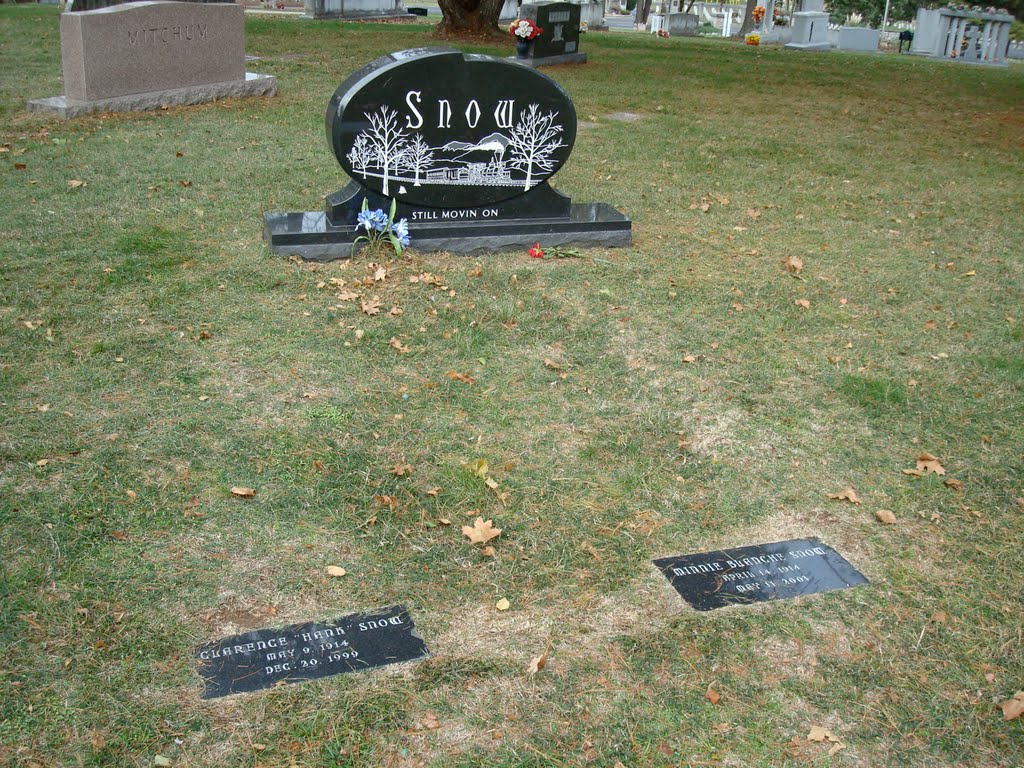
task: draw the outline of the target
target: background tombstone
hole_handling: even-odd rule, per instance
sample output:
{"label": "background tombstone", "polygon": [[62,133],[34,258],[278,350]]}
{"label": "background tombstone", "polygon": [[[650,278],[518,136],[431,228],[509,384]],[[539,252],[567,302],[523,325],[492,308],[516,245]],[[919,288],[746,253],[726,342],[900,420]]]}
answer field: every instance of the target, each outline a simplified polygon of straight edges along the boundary
{"label": "background tombstone", "polygon": [[607,203],[576,203],[550,186],[549,180],[569,158],[578,124],[573,102],[557,82],[519,61],[460,52],[446,47],[401,51],[385,56],[354,73],[339,86],[327,108],[326,129],[334,157],[352,180],[344,189],[327,196],[325,212],[268,213],[264,217],[266,239],[275,253],[323,261],[351,257],[358,231],[356,227],[362,206],[387,212],[394,200],[396,221],[406,218],[412,247],[418,250],[475,254],[527,249],[538,241],[544,246],[625,246],[631,243],[631,221]]}
{"label": "background tombstone", "polygon": [[[65,95],[28,102],[29,111],[52,111],[65,118],[96,111],[139,111],[169,105],[191,104],[231,97],[276,94],[276,77],[245,72],[243,7],[230,3],[148,1],[106,5],[92,10],[63,12],[60,17],[61,45]],[[84,0],[94,6],[104,0]]]}
{"label": "background tombstone", "polygon": [[867,52],[877,52],[880,39],[880,31],[863,27],[844,27],[839,28],[838,41],[838,49],[844,51]]}
{"label": "background tombstone", "polygon": [[558,2],[552,3],[523,4],[520,9],[519,18],[532,20],[544,31],[531,42],[529,52],[524,62],[532,66],[541,66],[568,63],[585,63],[587,59],[586,54],[579,52],[581,10],[579,5],[573,3]]}
{"label": "background tombstone", "polygon": [[320,19],[343,19],[392,18],[409,16],[403,6],[403,0],[304,0],[304,14],[307,18]]}
{"label": "background tombstone", "polygon": [[806,50],[830,50],[831,46],[827,39],[828,27],[828,14],[824,12],[824,0],[803,0],[801,7],[801,12],[794,13],[792,17],[792,40],[783,47],[787,49]]}

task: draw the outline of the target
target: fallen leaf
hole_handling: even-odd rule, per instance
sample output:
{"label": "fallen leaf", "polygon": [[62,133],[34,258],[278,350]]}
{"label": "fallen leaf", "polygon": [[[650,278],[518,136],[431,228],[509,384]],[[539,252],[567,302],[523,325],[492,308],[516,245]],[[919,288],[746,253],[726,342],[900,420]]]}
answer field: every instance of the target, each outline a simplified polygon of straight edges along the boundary
{"label": "fallen leaf", "polygon": [[475,266],[466,272],[467,276],[472,277],[478,277],[482,276],[483,272],[481,264],[476,264]]}
{"label": "fallen leaf", "polygon": [[502,529],[493,527],[493,524],[491,520],[484,521],[482,517],[478,516],[472,526],[462,526],[462,532],[469,540],[472,544],[485,543],[500,535]]}
{"label": "fallen leaf", "polygon": [[368,300],[361,302],[361,311],[365,314],[372,316],[380,313],[380,299],[376,296]]}
{"label": "fallen leaf", "polygon": [[153,765],[159,768],[166,768],[172,765],[172,761],[168,758],[164,756],[160,755],[156,755],[153,761]]}
{"label": "fallen leaf", "polygon": [[800,258],[795,256],[791,256],[783,262],[786,271],[794,274],[798,274],[803,270],[804,264],[803,260]]}
{"label": "fallen leaf", "polygon": [[394,306],[389,310],[389,315],[396,317],[404,315],[404,310],[400,307]]}
{"label": "fallen leaf", "polygon": [[476,383],[476,380],[468,374],[454,371],[448,371],[445,375],[449,379],[471,385]]}
{"label": "fallen leaf", "polygon": [[682,358],[682,363],[696,363],[697,357],[693,355],[687,355]]}
{"label": "fallen leaf", "polygon": [[877,510],[875,514],[877,520],[882,523],[888,525],[894,525],[896,522],[896,517],[892,511],[885,509]]}
{"label": "fallen leaf", "polygon": [[496,549],[492,546],[488,545],[481,550],[481,554],[482,554],[488,557],[496,557]]}
{"label": "fallen leaf", "polygon": [[531,660],[529,667],[529,674],[534,675],[543,669],[544,669],[548,660],[548,653],[546,650],[545,652]]}
{"label": "fallen leaf", "polygon": [[713,705],[717,704],[721,698],[720,694],[709,684],[705,696],[709,702]]}
{"label": "fallen leaf", "polygon": [[130,490],[126,490],[126,494],[130,499],[134,500],[138,498],[138,494],[133,490],[128,489]]}
{"label": "fallen leaf", "polygon": [[809,300],[805,299],[799,299],[794,302],[797,306],[799,306],[805,309],[810,309],[811,304]]}
{"label": "fallen leaf", "polygon": [[424,491],[425,495],[435,497],[443,490],[439,487],[433,487]]}
{"label": "fallen leaf", "polygon": [[485,478],[485,485],[492,490],[498,490],[499,486],[498,482],[489,477]]}
{"label": "fallen leaf", "polygon": [[926,474],[931,473],[941,476],[945,475],[946,471],[937,458],[926,452],[922,452],[919,457],[916,464],[916,469]]}
{"label": "fallen leaf", "polygon": [[480,458],[466,464],[467,468],[475,475],[481,478],[486,479],[488,475],[488,471],[489,467],[486,459]]}
{"label": "fallen leaf", "polygon": [[1011,699],[1003,702],[999,705],[1002,709],[1004,721],[1009,721],[1017,718],[1024,714],[1024,691],[1017,691]]}
{"label": "fallen leaf", "polygon": [[957,479],[953,478],[949,478],[944,480],[944,484],[954,490],[959,491],[963,491],[963,482]]}
{"label": "fallen leaf", "polygon": [[382,281],[386,278],[388,273],[386,267],[380,266],[375,270],[373,277],[373,282],[378,282]]}
{"label": "fallen leaf", "polygon": [[68,188],[73,189],[81,188],[87,186],[87,182],[77,179],[72,179],[67,182]]}
{"label": "fallen leaf", "polygon": [[382,506],[386,506],[392,508],[397,508],[399,504],[397,498],[391,495],[383,494],[385,495],[376,495],[373,497],[376,502]]}
{"label": "fallen leaf", "polygon": [[37,461],[36,465],[40,467],[44,467],[49,464],[50,460],[45,458],[44,458]]}
{"label": "fallen leaf", "polygon": [[699,206],[701,211],[706,213],[710,210],[711,206],[709,203],[704,203]]}
{"label": "fallen leaf", "polygon": [[806,737],[808,741],[815,742],[832,744],[828,754],[833,755],[845,748],[845,745],[827,729],[815,725],[811,727],[810,731]]}
{"label": "fallen leaf", "polygon": [[347,574],[347,570],[344,568],[336,566],[327,566],[326,571],[327,575],[333,577],[342,577]]}
{"label": "fallen leaf", "polygon": [[403,345],[399,339],[392,337],[389,341],[389,346],[394,349],[400,354],[404,354],[410,352],[410,347]]}
{"label": "fallen leaf", "polygon": [[342,301],[351,301],[359,298],[360,294],[346,289],[337,294],[336,298]]}
{"label": "fallen leaf", "polygon": [[828,498],[839,500],[846,500],[854,504],[861,504],[861,501],[852,487],[848,487],[837,493],[831,493],[827,494]]}
{"label": "fallen leaf", "polygon": [[495,606],[498,611],[508,611],[510,608],[510,603],[507,599],[503,598],[498,600]]}
{"label": "fallen leaf", "polygon": [[111,537],[119,541],[124,541],[128,538],[127,534],[123,531],[119,530],[111,531]]}
{"label": "fallen leaf", "polygon": [[421,724],[425,729],[432,730],[440,729],[441,725],[436,714],[432,712],[427,712],[424,717]]}
{"label": "fallen leaf", "polygon": [[251,488],[238,486],[235,486],[230,489],[231,494],[239,497],[248,498],[255,496],[255,490]]}
{"label": "fallen leaf", "polygon": [[756,209],[747,209],[746,214],[749,217],[754,220],[759,219],[762,215],[760,210]]}
{"label": "fallen leaf", "polygon": [[412,474],[414,470],[412,466],[407,464],[397,464],[389,470],[391,474],[400,477]]}

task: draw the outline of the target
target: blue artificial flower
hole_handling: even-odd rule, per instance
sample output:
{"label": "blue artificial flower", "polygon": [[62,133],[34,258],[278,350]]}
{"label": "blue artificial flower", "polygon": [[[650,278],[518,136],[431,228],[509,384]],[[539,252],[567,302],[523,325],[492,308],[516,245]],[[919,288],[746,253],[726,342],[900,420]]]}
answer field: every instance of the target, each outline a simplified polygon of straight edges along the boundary
{"label": "blue artificial flower", "polygon": [[402,246],[403,247],[407,247],[410,242],[410,238],[407,219],[403,218],[392,224],[392,231]]}
{"label": "blue artificial flower", "polygon": [[385,228],[387,223],[387,217],[382,210],[378,209],[373,211],[365,210],[360,212],[357,217],[357,230],[361,227],[369,231],[374,230],[381,233]]}

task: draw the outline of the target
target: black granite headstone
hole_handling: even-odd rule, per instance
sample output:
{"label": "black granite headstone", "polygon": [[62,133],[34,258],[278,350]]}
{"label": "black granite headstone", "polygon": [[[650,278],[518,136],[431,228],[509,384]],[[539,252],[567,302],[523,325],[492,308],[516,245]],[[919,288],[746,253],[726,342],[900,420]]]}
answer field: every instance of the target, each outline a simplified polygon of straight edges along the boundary
{"label": "black granite headstone", "polygon": [[733,605],[789,598],[831,590],[848,588],[867,583],[867,579],[835,551],[814,538],[809,538],[659,559],[654,561],[682,597],[696,609],[702,611]]}
{"label": "black granite headstone", "polygon": [[631,243],[630,220],[607,204],[576,204],[550,187],[548,180],[568,159],[576,136],[576,114],[572,101],[557,82],[521,63],[441,47],[399,51],[374,61],[341,83],[327,107],[326,128],[333,155],[352,180],[343,190],[328,196],[325,213],[272,213],[265,215],[265,235],[274,251],[319,260],[348,257],[356,236],[357,216],[365,199],[370,208],[388,211],[392,198],[397,204],[396,219],[407,218],[414,249],[474,253],[525,248],[540,240],[545,246],[572,245],[622,246]]}
{"label": "black granite headstone", "polygon": [[580,5],[572,3],[557,2],[553,3],[525,4],[521,9],[521,15],[529,19],[536,13],[535,23],[544,31],[533,42],[531,56],[536,59],[578,53],[580,32],[581,10]]}
{"label": "black granite headstone", "polygon": [[197,647],[195,651],[200,673],[207,684],[202,698],[215,698],[231,694],[259,690],[281,683],[293,683],[343,673],[425,658],[429,653],[408,612],[400,605],[379,612],[349,615],[323,623],[310,622],[281,628],[256,630]]}

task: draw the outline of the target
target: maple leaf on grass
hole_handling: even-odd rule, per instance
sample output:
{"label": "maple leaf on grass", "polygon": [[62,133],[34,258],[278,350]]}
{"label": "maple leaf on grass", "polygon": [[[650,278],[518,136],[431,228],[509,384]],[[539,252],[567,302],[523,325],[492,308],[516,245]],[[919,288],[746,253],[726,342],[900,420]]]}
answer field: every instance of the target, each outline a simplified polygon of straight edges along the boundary
{"label": "maple leaf on grass", "polygon": [[548,660],[548,654],[546,650],[545,652],[531,660],[528,670],[530,675],[535,675],[540,671],[544,669]]}
{"label": "maple leaf on grass", "polygon": [[238,497],[247,498],[252,498],[255,494],[255,490],[251,488],[238,486],[235,486],[230,489],[230,493]]}
{"label": "maple leaf on grass", "polygon": [[803,270],[804,264],[803,260],[796,256],[789,256],[783,263],[785,269],[792,274],[798,274]]}
{"label": "maple leaf on grass", "polygon": [[485,480],[488,476],[489,466],[487,460],[482,458],[479,458],[465,464],[465,466],[475,475]]}
{"label": "maple leaf on grass", "polygon": [[713,685],[709,685],[706,692],[705,696],[708,701],[713,705],[717,704],[720,700],[721,696],[713,687]]}
{"label": "maple leaf on grass", "polygon": [[468,374],[454,371],[448,371],[445,375],[449,379],[471,385],[476,383],[476,380]]}
{"label": "maple leaf on grass", "polygon": [[1017,718],[1024,714],[1024,691],[1018,691],[1012,698],[1000,704],[1003,714],[1003,721],[1009,721]]}
{"label": "maple leaf on grass", "polygon": [[836,493],[831,493],[827,494],[828,498],[839,500],[845,500],[855,504],[861,504],[861,501],[853,488],[848,486],[844,489]]}
{"label": "maple leaf on grass", "polygon": [[361,302],[361,311],[365,314],[372,316],[373,315],[379,314],[381,304],[379,298],[376,296],[368,300]]}
{"label": "maple leaf on grass", "polygon": [[389,346],[394,349],[400,354],[404,354],[410,352],[410,347],[403,345],[399,339],[392,337],[389,342]]}
{"label": "maple leaf on grass", "polygon": [[946,471],[937,458],[926,452],[922,452],[918,458],[916,464],[916,469],[924,474],[933,473],[940,476],[946,475]]}
{"label": "maple leaf on grass", "polygon": [[491,520],[484,521],[482,517],[478,516],[472,526],[462,526],[462,532],[469,540],[473,544],[483,544],[500,535],[502,529],[494,527]]}
{"label": "maple leaf on grass", "polygon": [[882,523],[888,525],[894,525],[896,522],[895,514],[890,510],[880,509],[875,514],[877,520]]}

